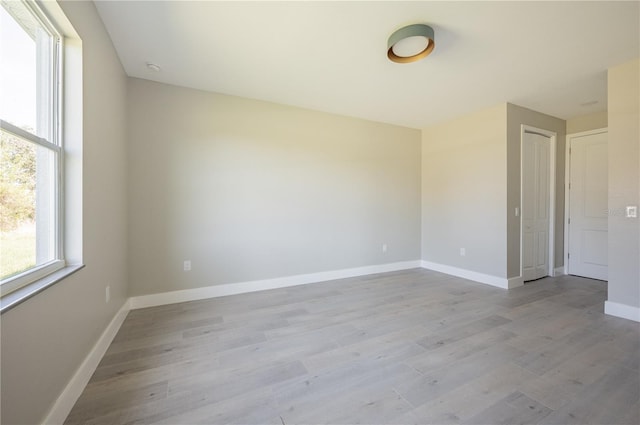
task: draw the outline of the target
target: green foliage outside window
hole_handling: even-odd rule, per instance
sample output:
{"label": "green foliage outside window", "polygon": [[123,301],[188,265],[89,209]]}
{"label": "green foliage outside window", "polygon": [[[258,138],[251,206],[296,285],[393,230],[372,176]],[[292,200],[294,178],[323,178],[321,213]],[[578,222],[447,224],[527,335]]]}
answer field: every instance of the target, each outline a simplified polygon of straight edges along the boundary
{"label": "green foliage outside window", "polygon": [[33,221],[35,217],[36,160],[36,147],[31,143],[21,140],[5,132],[1,133],[0,150],[0,231],[7,232],[14,230],[24,223]]}

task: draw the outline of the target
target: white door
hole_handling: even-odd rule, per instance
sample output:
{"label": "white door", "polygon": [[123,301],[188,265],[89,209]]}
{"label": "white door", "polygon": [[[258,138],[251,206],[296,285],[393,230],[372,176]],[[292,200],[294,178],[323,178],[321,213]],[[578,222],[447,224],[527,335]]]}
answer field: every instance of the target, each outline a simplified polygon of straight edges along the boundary
{"label": "white door", "polygon": [[603,280],[608,279],[608,173],[608,166],[607,131],[580,136],[569,137],[570,157],[569,164],[570,170],[569,191],[568,274]]}
{"label": "white door", "polygon": [[539,279],[549,274],[549,246],[550,202],[549,184],[550,168],[550,138],[536,133],[525,132],[523,137],[522,150],[522,224],[523,228],[522,237],[522,256],[524,281]]}

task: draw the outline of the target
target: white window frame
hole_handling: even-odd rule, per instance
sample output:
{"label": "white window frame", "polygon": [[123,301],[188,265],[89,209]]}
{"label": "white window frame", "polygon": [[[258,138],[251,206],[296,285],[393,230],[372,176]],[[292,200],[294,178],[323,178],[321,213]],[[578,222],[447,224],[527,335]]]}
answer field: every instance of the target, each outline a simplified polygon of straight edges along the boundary
{"label": "white window frame", "polygon": [[[32,15],[50,36],[51,52],[48,58],[38,57],[36,75],[36,79],[46,78],[46,91],[36,92],[39,97],[36,101],[37,106],[49,101],[47,117],[51,141],[15,126],[10,123],[0,119],[0,126],[2,130],[36,145],[50,150],[54,155],[52,175],[55,179],[53,191],[53,229],[49,229],[53,234],[53,260],[33,267],[21,273],[9,277],[0,281],[0,293],[2,297],[45,277],[65,267],[64,248],[64,154],[62,139],[62,92],[63,73],[62,69],[64,48],[63,43],[64,38],[36,2],[28,0],[22,2]],[[46,70],[40,68],[46,65]]]}

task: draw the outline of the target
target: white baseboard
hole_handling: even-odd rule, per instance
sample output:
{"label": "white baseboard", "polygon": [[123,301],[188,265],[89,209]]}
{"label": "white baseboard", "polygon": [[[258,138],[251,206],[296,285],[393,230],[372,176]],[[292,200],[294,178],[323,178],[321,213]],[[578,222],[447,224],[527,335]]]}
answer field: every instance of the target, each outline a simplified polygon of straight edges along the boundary
{"label": "white baseboard", "polygon": [[522,278],[511,278],[516,279],[512,283],[509,279],[486,274],[455,267],[426,261],[421,262],[423,268],[432,270],[463,278],[505,289],[508,289],[514,286],[509,286],[511,285],[519,286],[517,280]]}
{"label": "white baseboard", "polygon": [[105,353],[121,326],[129,311],[129,300],[127,300],[111,321],[71,379],[65,388],[55,402],[47,415],[43,423],[48,425],[55,424],[63,424],[74,405],[82,393]]}
{"label": "white baseboard", "polygon": [[604,310],[605,314],[631,320],[636,322],[640,322],[640,307],[631,306],[623,304],[610,301],[605,301]]}
{"label": "white baseboard", "polygon": [[565,266],[559,266],[561,267],[556,267],[554,270],[554,277],[557,276],[561,276],[566,274]]}
{"label": "white baseboard", "polygon": [[508,289],[510,289],[524,285],[524,277],[522,276],[518,276],[518,277],[507,278],[507,283]]}
{"label": "white baseboard", "polygon": [[290,276],[280,278],[234,283],[167,292],[148,295],[130,297],[131,309],[136,309],[182,302],[212,298],[245,293],[307,284],[339,279],[387,272],[404,270],[421,267],[421,261],[415,260],[354,268],[332,271]]}

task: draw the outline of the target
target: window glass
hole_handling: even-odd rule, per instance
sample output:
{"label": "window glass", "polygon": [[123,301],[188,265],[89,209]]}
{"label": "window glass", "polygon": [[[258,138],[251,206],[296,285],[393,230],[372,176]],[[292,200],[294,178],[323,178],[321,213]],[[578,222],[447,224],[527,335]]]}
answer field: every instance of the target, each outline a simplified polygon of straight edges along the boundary
{"label": "window glass", "polygon": [[[36,72],[37,68],[36,59],[36,40],[37,26],[33,18],[21,2],[10,2],[0,8],[0,61],[1,65],[0,70],[0,116],[3,120],[23,129],[33,133],[37,132]],[[20,23],[9,14],[5,7],[10,7],[12,12],[16,13],[21,19]]]}
{"label": "window glass", "polygon": [[63,267],[60,223],[62,219],[59,209],[61,196],[62,151],[59,142],[57,124],[59,120],[57,107],[59,38],[48,26],[36,3],[0,0],[0,149],[0,288],[3,295]]}
{"label": "window glass", "polygon": [[0,143],[1,164],[0,183],[1,208],[0,213],[0,244],[1,278],[3,279],[24,271],[36,265],[36,230],[35,226],[36,176],[36,145],[2,131]]}

